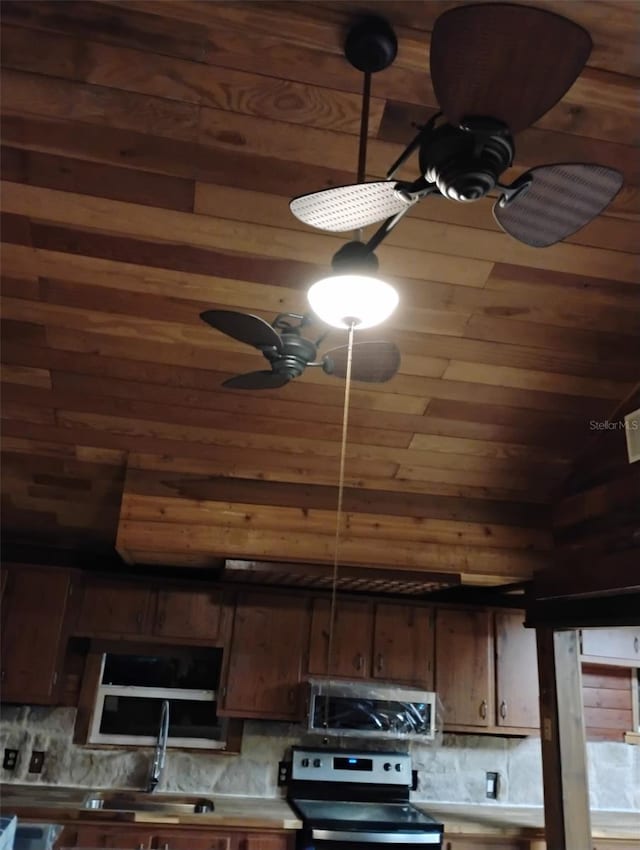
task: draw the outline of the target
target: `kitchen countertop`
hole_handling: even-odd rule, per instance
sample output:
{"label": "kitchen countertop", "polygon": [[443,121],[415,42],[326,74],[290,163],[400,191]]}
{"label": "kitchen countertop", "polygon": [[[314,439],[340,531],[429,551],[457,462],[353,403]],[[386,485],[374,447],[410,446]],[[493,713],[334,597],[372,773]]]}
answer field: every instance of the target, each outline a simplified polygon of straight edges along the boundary
{"label": "kitchen countertop", "polygon": [[[197,814],[160,814],[156,812],[112,810],[102,809],[94,810],[81,808],[83,801],[94,789],[72,788],[6,784],[0,787],[0,808],[7,813],[17,813],[19,817],[30,819],[50,819],[106,821],[126,821],[132,823],[152,823],[208,827],[240,827],[250,829],[299,829],[303,825],[284,799],[200,794],[190,796],[201,796],[213,799],[215,806],[214,812]],[[162,799],[162,792],[154,793],[154,798]]]}
{"label": "kitchen countertop", "polygon": [[[253,828],[258,829],[300,829],[301,822],[284,799],[211,795],[215,805],[214,813],[161,815],[153,812],[140,812],[82,809],[82,802],[92,789],[7,784],[0,787],[0,801],[2,810],[28,819],[116,821],[120,820],[136,823],[155,823],[179,825]],[[466,835],[529,839],[533,840],[543,838],[544,814],[542,807],[447,803],[420,801],[413,804],[444,823],[447,836]],[[592,812],[592,837],[599,839],[636,839],[640,849],[640,812],[599,810]],[[160,799],[162,793],[153,795]]]}
{"label": "kitchen countertop", "polygon": [[[544,828],[544,811],[542,807],[471,804],[458,804],[434,802],[414,802],[415,806],[442,822],[448,835],[472,835],[512,838],[539,838],[543,836]],[[592,826],[592,838],[597,839],[636,839],[640,849],[640,812],[604,810],[596,810],[591,812]]]}

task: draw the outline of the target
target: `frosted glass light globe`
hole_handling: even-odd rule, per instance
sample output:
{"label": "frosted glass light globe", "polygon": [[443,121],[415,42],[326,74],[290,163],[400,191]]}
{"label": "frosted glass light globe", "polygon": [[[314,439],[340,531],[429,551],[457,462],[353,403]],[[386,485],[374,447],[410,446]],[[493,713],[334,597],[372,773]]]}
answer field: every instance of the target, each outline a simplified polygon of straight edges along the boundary
{"label": "frosted glass light globe", "polygon": [[348,329],[353,323],[359,329],[372,327],[386,320],[396,308],[399,298],[395,289],[389,284],[375,277],[358,274],[337,274],[317,281],[308,291],[308,301],[315,314],[327,324],[337,328]]}

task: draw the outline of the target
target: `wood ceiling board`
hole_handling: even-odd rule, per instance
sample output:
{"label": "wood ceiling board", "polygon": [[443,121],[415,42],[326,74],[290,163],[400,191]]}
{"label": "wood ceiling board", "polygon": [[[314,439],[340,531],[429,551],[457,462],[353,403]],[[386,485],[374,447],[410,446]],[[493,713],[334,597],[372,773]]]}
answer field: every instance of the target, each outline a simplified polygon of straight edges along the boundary
{"label": "wood ceiling board", "polygon": [[[342,383],[313,370],[274,393],[227,392],[219,384],[236,371],[256,369],[260,355],[202,325],[197,313],[211,307],[242,309],[270,319],[282,309],[305,310],[304,293],[346,238],[313,233],[289,215],[287,200],[297,194],[354,180],[362,77],[345,63],[341,46],[350,4],[106,3],[7,3],[4,11],[3,229],[4,293],[4,430],[10,468],[4,487],[12,531],[26,539],[30,517],[49,543],[115,541],[112,513],[101,523],[101,507],[121,492],[125,466],[142,465],[149,484],[200,473],[211,483],[210,503],[252,517],[245,540],[232,525],[198,541],[216,550],[197,552],[162,541],[176,564],[212,565],[222,542],[237,557],[278,555],[287,529],[301,530],[299,559],[329,560],[343,396]],[[560,104],[517,139],[519,168],[555,161],[594,161],[621,168],[627,184],[606,214],[561,246],[535,252],[498,232],[487,204],[463,206],[431,199],[416,207],[379,252],[382,270],[396,277],[403,304],[386,326],[361,337],[394,340],[404,356],[399,374],[386,385],[354,385],[347,475],[354,541],[349,558],[376,559],[366,537],[399,542],[397,566],[428,568],[404,538],[438,547],[429,556],[474,584],[525,576],[549,540],[542,507],[589,436],[588,422],[605,416],[640,377],[640,329],[635,231],[640,183],[634,119],[637,70],[629,46],[634,24],[624,3],[613,3],[606,16],[581,2],[571,16],[591,30],[596,45],[588,66]],[[379,178],[435,104],[428,75],[428,36],[437,12],[448,4],[399,3],[384,6],[398,26],[399,60],[374,80],[369,174]],[[122,547],[155,564],[163,557],[141,530],[143,544]],[[187,530],[192,506],[184,492],[170,505]],[[513,576],[502,557],[520,552]],[[456,528],[474,552],[456,543]]]}

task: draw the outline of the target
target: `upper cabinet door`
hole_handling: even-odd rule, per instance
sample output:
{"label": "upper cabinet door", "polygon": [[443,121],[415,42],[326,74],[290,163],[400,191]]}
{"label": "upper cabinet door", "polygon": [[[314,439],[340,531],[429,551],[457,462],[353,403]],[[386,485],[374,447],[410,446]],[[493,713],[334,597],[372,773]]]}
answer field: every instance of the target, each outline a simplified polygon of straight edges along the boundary
{"label": "upper cabinet door", "polygon": [[593,659],[602,659],[602,663],[624,666],[640,666],[640,628],[633,628],[609,628],[585,629],[581,631],[582,647],[582,654]]}
{"label": "upper cabinet door", "polygon": [[497,725],[503,727],[516,727],[537,729],[540,725],[538,673],[535,629],[525,629],[523,625],[524,616],[522,611],[510,612],[495,612],[496,666],[496,717]]}
{"label": "upper cabinet door", "polygon": [[70,572],[53,568],[17,566],[10,571],[2,608],[2,674],[1,693],[3,701],[42,704],[54,704],[63,633],[64,621],[71,580]]}
{"label": "upper cabinet door", "polygon": [[300,714],[300,684],[308,637],[308,608],[305,600],[298,596],[249,592],[240,595],[237,602],[225,679],[221,715],[292,720],[298,719]]}
{"label": "upper cabinet door", "polygon": [[153,632],[158,636],[183,640],[196,640],[214,644],[219,643],[222,638],[222,630],[224,615],[223,594],[219,591],[192,591],[173,589],[158,592],[157,610]]}
{"label": "upper cabinet door", "polygon": [[140,584],[113,582],[106,580],[94,580],[86,583],[75,630],[76,634],[87,636],[117,636],[126,637],[142,635],[150,631],[152,590]]}
{"label": "upper cabinet door", "polygon": [[336,603],[331,644],[331,662],[328,666],[329,641],[331,626],[331,600],[322,598],[314,599],[313,605],[308,672],[312,675],[327,675],[354,679],[359,678],[370,678],[371,672],[373,611],[371,603],[367,601],[337,598]]}
{"label": "upper cabinet door", "polygon": [[493,646],[491,636],[491,615],[488,611],[472,609],[443,609],[437,610],[436,621],[436,690],[443,704],[445,725],[461,725],[475,727],[486,727],[493,724]]}
{"label": "upper cabinet door", "polygon": [[434,652],[433,631],[433,614],[430,608],[396,604],[378,603],[375,608],[373,663],[373,676],[376,678],[415,685],[430,690],[433,686],[433,656]]}

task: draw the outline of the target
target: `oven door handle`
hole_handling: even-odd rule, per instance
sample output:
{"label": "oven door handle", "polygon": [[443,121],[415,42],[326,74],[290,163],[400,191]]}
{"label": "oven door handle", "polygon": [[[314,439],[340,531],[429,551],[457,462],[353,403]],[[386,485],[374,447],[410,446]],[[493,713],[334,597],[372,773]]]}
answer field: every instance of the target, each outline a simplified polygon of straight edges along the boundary
{"label": "oven door handle", "polygon": [[312,829],[311,838],[326,841],[349,841],[374,844],[392,844],[399,845],[403,844],[424,845],[440,845],[442,835],[438,832],[401,832],[397,831],[391,832],[366,832],[342,830]]}

